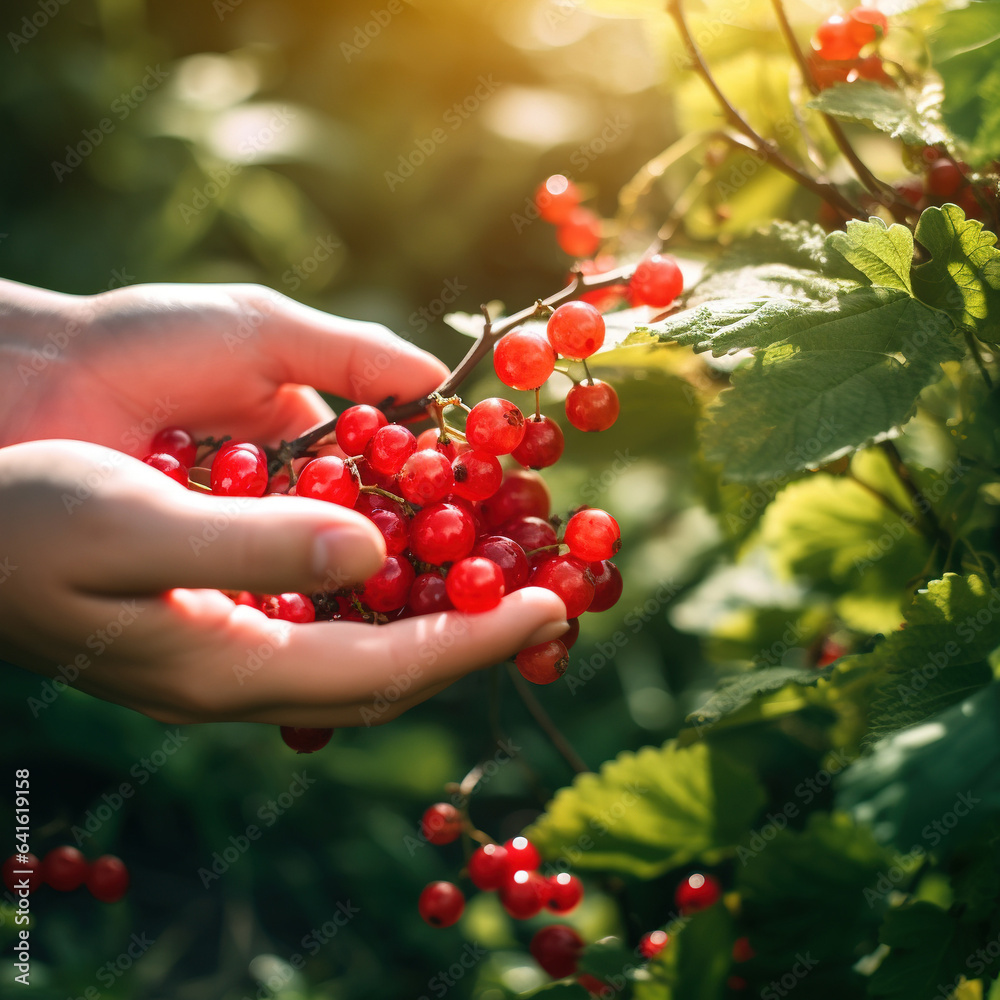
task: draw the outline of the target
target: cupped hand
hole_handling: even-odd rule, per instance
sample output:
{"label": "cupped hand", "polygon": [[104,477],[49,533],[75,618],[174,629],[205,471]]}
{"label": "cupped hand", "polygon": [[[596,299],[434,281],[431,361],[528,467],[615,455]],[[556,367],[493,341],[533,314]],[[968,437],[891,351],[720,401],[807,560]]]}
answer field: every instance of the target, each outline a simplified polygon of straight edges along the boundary
{"label": "cupped hand", "polygon": [[517,591],[486,614],[439,613],[378,626],[340,621],[295,624],[269,619],[256,609],[236,605],[218,589],[273,593],[344,587],[363,581],[380,566],[385,553],[381,536],[372,523],[354,511],[328,503],[292,497],[236,498],[193,493],[145,464],[113,450],[76,441],[49,440],[0,448],[0,634],[6,659],[171,724],[234,720],[317,727],[381,724],[473,670],[501,661],[521,648],[559,636],[566,630],[565,608],[555,594],[535,587]]}

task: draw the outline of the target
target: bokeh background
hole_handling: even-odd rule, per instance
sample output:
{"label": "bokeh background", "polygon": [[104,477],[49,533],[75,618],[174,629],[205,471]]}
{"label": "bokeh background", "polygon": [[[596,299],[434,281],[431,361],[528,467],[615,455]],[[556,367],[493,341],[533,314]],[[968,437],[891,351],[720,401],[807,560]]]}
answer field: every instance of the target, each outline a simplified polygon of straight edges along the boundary
{"label": "bokeh background", "polygon": [[[548,226],[525,215],[535,186],[553,171],[573,176],[602,215],[614,217],[619,189],[687,126],[676,121],[675,65],[650,25],[548,0],[363,0],[4,0],[0,22],[0,275],[80,295],[143,281],[256,281],[342,315],[381,321],[453,363],[469,344],[438,317],[498,299],[514,310],[561,287],[570,264]],[[416,840],[419,814],[479,762],[499,761],[473,799],[475,821],[500,839],[517,833],[573,774],[532,720],[502,667],[472,676],[386,728],[338,732],[324,753],[296,759],[267,726],[215,725],[173,730],[70,690],[46,705],[41,678],[3,667],[0,736],[3,762],[32,769],[36,854],[77,838],[87,856],[116,852],[132,868],[133,888],[125,902],[106,907],[80,893],[35,897],[32,997],[331,1000],[517,996],[543,981],[525,949],[530,931],[507,920],[492,896],[475,897],[458,927],[441,933],[418,921],[415,900],[426,881],[458,875],[461,847],[434,848]],[[719,528],[693,446],[698,401],[669,351],[642,366],[609,360],[598,373],[616,382],[624,415],[600,440],[570,432],[565,462],[548,474],[557,511],[589,503],[612,509],[623,525],[625,593],[617,608],[584,624],[571,669],[578,683],[537,690],[537,696],[591,768],[623,749],[664,741],[715,682],[695,633],[723,620],[721,662],[773,648],[799,595],[772,590],[764,572],[691,593],[742,530]],[[589,879],[587,901],[574,918],[590,941],[613,931],[633,937],[673,889],[666,879],[632,887]],[[646,245],[690,174],[658,185],[624,242],[637,252]],[[770,37],[729,41],[732,79],[765,82]],[[262,837],[206,886],[198,876],[254,823]],[[788,199],[785,181],[761,175],[738,195],[755,194],[755,215]],[[791,645],[804,648],[823,627],[823,613],[802,625]],[[12,910],[0,905],[0,944],[9,955]],[[686,118],[706,128],[704,99],[683,102]],[[285,809],[277,797],[304,783],[315,781]],[[10,821],[10,790],[0,787],[0,816]],[[748,599],[773,613],[737,613]],[[496,389],[486,373],[469,396]],[[13,995],[6,967],[0,991]]]}

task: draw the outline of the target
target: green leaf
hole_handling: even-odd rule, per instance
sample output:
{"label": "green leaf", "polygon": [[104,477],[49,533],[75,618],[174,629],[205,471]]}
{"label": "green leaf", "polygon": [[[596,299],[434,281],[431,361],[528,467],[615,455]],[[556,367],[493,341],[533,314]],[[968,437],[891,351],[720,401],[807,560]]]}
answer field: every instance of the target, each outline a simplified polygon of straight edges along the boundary
{"label": "green leaf", "polygon": [[868,278],[875,285],[894,288],[911,293],[910,274],[914,246],[913,237],[908,228],[898,224],[888,226],[881,219],[873,218],[867,222],[855,220],[849,221],[845,232],[833,232],[829,238],[829,245],[835,249],[854,267]]}
{"label": "green leaf", "polygon": [[868,992],[870,997],[886,1000],[938,1000],[956,985],[957,975],[969,975],[968,957],[974,953],[978,943],[977,937],[962,926],[945,911],[929,902],[918,901],[889,911],[880,930],[879,941],[892,949],[869,980]]}
{"label": "green leaf", "polygon": [[628,969],[634,968],[636,961],[635,951],[627,948],[619,938],[609,937],[587,945],[580,957],[579,970],[604,981],[622,977]]}
{"label": "green leaf", "polygon": [[957,326],[965,327],[988,343],[1000,343],[1000,251],[996,247],[996,236],[983,228],[980,222],[966,219],[962,209],[951,203],[940,208],[929,208],[923,212],[916,228],[916,238],[932,256],[931,260],[914,268],[913,277],[915,294],[928,305],[946,312]]}
{"label": "green leaf", "polygon": [[826,113],[841,121],[865,124],[909,145],[930,145],[947,141],[948,137],[940,123],[940,107],[942,96],[940,88],[929,89],[921,94],[914,94],[903,88],[890,89],[875,82],[860,80],[849,84],[840,84],[823,91],[806,106]]}
{"label": "green leaf", "polygon": [[847,767],[839,779],[837,806],[851,811],[860,821],[870,825],[882,841],[892,843],[918,860],[931,851],[939,853],[954,849],[978,834],[981,827],[1000,818],[1000,685],[995,681],[965,700],[915,726],[901,730],[877,743],[870,754]]}
{"label": "green leaf", "polygon": [[671,740],[661,748],[647,747],[635,753],[625,752],[602,766],[599,773],[580,774],[570,786],[559,791],[544,813],[526,833],[547,859],[561,859],[578,868],[607,869],[648,879],[698,858],[717,859],[734,845],[765,799],[751,769],[703,743],[681,749]]}
{"label": "green leaf", "polygon": [[902,727],[921,721],[954,704],[988,683],[993,675],[988,660],[989,654],[1000,645],[1000,593],[979,575],[961,576],[950,572],[917,593],[906,613],[906,627],[893,632],[870,653],[858,658],[879,674],[878,685],[873,701],[870,718],[872,736],[877,738]]}

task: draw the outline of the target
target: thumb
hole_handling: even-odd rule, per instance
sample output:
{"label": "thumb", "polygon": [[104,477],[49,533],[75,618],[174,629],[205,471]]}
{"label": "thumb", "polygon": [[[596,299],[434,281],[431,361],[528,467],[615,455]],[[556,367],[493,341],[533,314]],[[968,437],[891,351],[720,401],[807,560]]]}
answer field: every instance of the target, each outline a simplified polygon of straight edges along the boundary
{"label": "thumb", "polygon": [[106,591],[156,592],[172,588],[213,588],[270,593],[334,590],[364,581],[381,567],[386,555],[384,540],[374,524],[356,511],[319,500],[279,496],[256,498],[215,496],[190,492],[148,466],[138,465],[81,514],[80,530],[88,520],[98,522],[85,536],[88,545],[103,538],[104,546],[90,558],[74,562],[86,570],[86,580],[76,581],[85,588]]}

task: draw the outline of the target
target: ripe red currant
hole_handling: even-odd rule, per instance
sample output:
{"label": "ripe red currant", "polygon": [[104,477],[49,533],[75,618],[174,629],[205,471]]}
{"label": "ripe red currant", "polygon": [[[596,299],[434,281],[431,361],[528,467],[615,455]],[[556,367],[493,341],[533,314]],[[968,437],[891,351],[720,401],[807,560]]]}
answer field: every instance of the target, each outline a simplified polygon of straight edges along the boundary
{"label": "ripe red currant", "polygon": [[458,839],[462,830],[462,822],[461,815],[457,808],[449,803],[439,802],[429,807],[424,813],[421,820],[421,832],[427,841],[436,845],[445,845]]}
{"label": "ripe red currant", "polygon": [[577,976],[576,982],[580,986],[585,989],[594,996],[599,997],[603,1000],[609,996],[616,992],[610,985],[589,974],[585,973]]}
{"label": "ripe red currant", "polygon": [[822,59],[833,61],[844,61],[856,59],[862,47],[854,38],[851,23],[845,15],[835,14],[830,17],[819,26],[812,41],[812,47]]}
{"label": "ripe red currant", "polygon": [[451,882],[439,881],[430,884],[421,892],[418,905],[420,915],[425,922],[434,927],[443,928],[452,926],[461,916],[465,906],[465,898],[460,889]]}
{"label": "ripe red currant", "polygon": [[143,462],[163,473],[183,486],[188,487],[188,469],[174,456],[164,453],[154,453],[144,457]]}
{"label": "ripe red currant", "polygon": [[472,555],[488,559],[499,567],[503,575],[504,595],[512,593],[526,583],[530,573],[530,565],[521,546],[508,537],[500,535],[489,535],[480,538],[472,551]]}
{"label": "ripe red currant", "polygon": [[600,247],[601,239],[601,220],[595,213],[585,207],[576,207],[570,211],[565,221],[558,226],[556,236],[560,248],[571,257],[579,258],[592,256]]}
{"label": "ripe red currant", "polygon": [[212,464],[210,478],[212,492],[218,495],[260,497],[267,490],[268,474],[266,457],[261,449],[251,443],[239,443],[226,446],[218,452]]}
{"label": "ripe red currant", "polygon": [[436,573],[423,573],[416,577],[411,588],[408,605],[415,615],[423,615],[452,610],[453,606],[447,594],[445,578]]}
{"label": "ripe red currant", "polygon": [[547,336],[552,347],[558,354],[571,359],[580,360],[590,357],[603,345],[606,331],[604,318],[593,305],[582,301],[572,301],[559,306],[551,315],[547,324]]}
{"label": "ripe red currant", "polygon": [[595,580],[595,593],[590,605],[587,610],[591,612],[598,612],[605,611],[614,606],[620,598],[623,590],[623,580],[620,572],[614,564],[608,560],[590,563],[590,568]]}
{"label": "ripe red currant", "polygon": [[178,427],[169,427],[161,430],[154,435],[149,450],[151,454],[166,454],[176,458],[183,467],[189,468],[195,464],[197,453],[197,443],[191,434],[185,429]]}
{"label": "ripe red currant", "polygon": [[415,578],[415,571],[409,560],[404,556],[389,555],[380,570],[364,581],[363,600],[366,606],[373,611],[383,613],[398,610],[406,604]]}
{"label": "ripe red currant", "polygon": [[508,454],[517,448],[524,436],[525,420],[519,408],[509,401],[494,397],[483,400],[474,406],[468,415],[466,425],[466,435],[470,445],[494,455]]}
{"label": "ripe red currant", "polygon": [[732,949],[732,958],[734,962],[740,963],[748,961],[756,956],[755,950],[750,943],[749,938],[744,936],[737,939],[734,943]]}
{"label": "ripe red currant", "polygon": [[442,453],[435,449],[417,450],[407,458],[400,471],[398,483],[399,491],[406,500],[413,504],[424,505],[441,500],[456,487],[451,461]]}
{"label": "ripe red currant", "polygon": [[565,403],[567,418],[573,426],[582,431],[603,431],[613,425],[618,417],[620,406],[617,394],[612,386],[598,379],[591,379],[574,385],[567,395]]}
{"label": "ripe red currant", "polygon": [[555,530],[549,522],[538,517],[522,516],[507,521],[499,530],[501,534],[507,537],[519,545],[525,553],[534,553],[541,549],[552,549],[546,555],[556,555],[558,540]]}
{"label": "ripe red currant", "polygon": [[536,847],[526,838],[522,836],[517,836],[505,842],[504,847],[507,854],[508,871],[511,875],[520,870],[535,871],[541,863],[541,857]]}
{"label": "ripe red currant", "polygon": [[494,367],[499,380],[513,389],[528,391],[541,387],[553,372],[556,359],[556,354],[548,340],[540,334],[530,330],[516,329],[505,335],[498,341],[494,349]]}
{"label": "ripe red currant", "polygon": [[569,664],[568,653],[564,644],[558,639],[522,649],[514,659],[518,670],[526,680],[539,685],[553,683],[563,676]]}
{"label": "ripe red currant", "polygon": [[128,889],[130,881],[128,870],[120,859],[111,855],[103,855],[90,864],[86,880],[87,888],[96,899],[108,903],[114,903],[121,899]]}
{"label": "ripe red currant", "polygon": [[576,642],[579,636],[580,628],[579,618],[570,618],[568,621],[569,628],[566,633],[559,637],[559,641],[563,643],[567,650],[571,649]]}
{"label": "ripe red currant", "polygon": [[593,574],[588,564],[571,556],[556,556],[536,566],[529,581],[529,585],[545,587],[560,597],[567,609],[567,618],[576,618],[590,607],[595,595],[595,584]]}
{"label": "ripe red currant", "polygon": [[540,475],[535,471],[516,469],[507,473],[500,487],[493,497],[483,503],[483,515],[488,527],[497,527],[516,517],[523,516],[533,516],[545,519],[549,517],[551,504],[548,488]]}
{"label": "ripe red currant", "polygon": [[956,195],[963,185],[964,181],[961,171],[955,163],[947,159],[939,159],[929,166],[927,176],[927,191],[938,199],[948,199]]}
{"label": "ripe red currant", "polygon": [[328,456],[314,459],[304,466],[295,486],[296,496],[326,501],[347,507],[353,507],[359,498],[361,481],[354,463],[349,463],[338,457]]}
{"label": "ripe red currant", "polygon": [[537,188],[535,195],[535,204],[542,219],[557,225],[566,221],[570,213],[578,206],[581,199],[580,191],[575,184],[563,175],[557,174],[549,177]]}
{"label": "ripe red currant", "polygon": [[368,405],[356,405],[344,410],[338,417],[335,430],[337,443],[347,456],[357,456],[363,454],[367,445],[377,430],[387,425],[388,421],[384,413],[376,408]]}
{"label": "ripe red currant", "polygon": [[562,455],[564,448],[564,436],[558,424],[545,415],[538,417],[532,416],[526,419],[525,434],[520,445],[512,453],[512,457],[523,466],[533,469],[540,469],[554,465]]}
{"label": "ripe red currant", "polygon": [[367,516],[376,526],[385,539],[387,555],[401,555],[409,545],[409,533],[408,522],[404,516],[391,509],[375,508]]}
{"label": "ripe red currant", "polygon": [[640,941],[638,948],[641,955],[647,959],[651,959],[661,952],[667,946],[669,939],[668,934],[662,930],[654,930],[643,935]]}
{"label": "ripe red currant", "polygon": [[437,503],[424,508],[415,515],[410,526],[410,543],[413,554],[422,561],[434,565],[440,565],[462,559],[470,553],[475,542],[476,530],[472,516],[456,504],[448,503]]}
{"label": "ripe red currant", "polygon": [[554,978],[559,979],[575,974],[584,945],[583,940],[576,930],[566,925],[554,924],[542,928],[535,934],[529,946],[529,951],[544,971]]}
{"label": "ripe red currant", "polygon": [[469,878],[477,888],[486,891],[496,890],[504,883],[508,876],[508,862],[507,851],[503,846],[495,844],[487,844],[474,851],[469,861]]}
{"label": "ripe red currant", "polygon": [[454,482],[454,492],[459,496],[472,501],[481,501],[493,496],[502,484],[503,472],[500,463],[496,456],[485,451],[474,449],[463,452],[455,458],[451,465]]}
{"label": "ripe red currant", "polygon": [[[2,878],[4,886],[12,893],[16,893],[25,888],[25,882],[29,894],[33,892],[44,883],[41,861],[32,853],[10,856],[2,865]],[[25,861],[17,861],[20,856]]]}
{"label": "ripe red currant", "polygon": [[888,31],[888,21],[885,15],[877,8],[865,6],[857,6],[848,12],[847,18],[850,37],[860,48],[884,37]]}
{"label": "ripe red currant", "polygon": [[303,594],[293,593],[266,596],[262,598],[258,606],[268,618],[298,623],[307,623],[315,621],[315,609],[311,600]]}
{"label": "ripe red currant", "polygon": [[528,919],[538,914],[543,908],[547,894],[547,886],[545,878],[536,871],[523,869],[513,872],[501,886],[499,892],[499,898],[502,906],[510,916],[516,919]]}
{"label": "ripe red currant", "polygon": [[548,877],[549,894],[546,906],[550,911],[561,914],[569,912],[579,904],[583,897],[583,885],[580,879],[570,873],[564,872]]}
{"label": "ripe red currant", "polygon": [[375,431],[366,447],[365,456],[369,464],[375,471],[384,475],[393,476],[397,474],[411,454],[415,452],[417,447],[416,438],[408,428],[398,424],[388,424]]}
{"label": "ripe red currant", "polygon": [[609,559],[618,552],[621,546],[621,532],[617,521],[605,511],[595,508],[587,508],[576,513],[569,520],[565,528],[564,541],[569,548],[571,554],[587,562]]}
{"label": "ripe red currant", "polygon": [[285,744],[299,754],[306,754],[316,752],[328,744],[334,732],[333,728],[320,728],[281,726],[280,731],[281,738]]}
{"label": "ripe red currant", "polygon": [[467,613],[480,613],[491,610],[499,605],[504,593],[504,576],[500,567],[490,560],[479,556],[469,556],[458,561],[451,567],[446,578],[446,586],[448,597],[457,610]]}
{"label": "ripe red currant", "polygon": [[88,871],[87,861],[79,850],[71,846],[62,846],[50,850],[42,860],[41,873],[44,882],[59,891],[73,891],[85,882]]}
{"label": "ripe red currant", "polygon": [[719,900],[721,893],[718,881],[712,876],[699,873],[692,873],[676,889],[674,898],[677,906],[682,915],[686,915],[710,907]]}
{"label": "ripe red currant", "polygon": [[640,261],[630,282],[629,288],[632,298],[636,303],[659,307],[669,306],[683,290],[683,276],[675,258],[666,254],[655,254]]}

